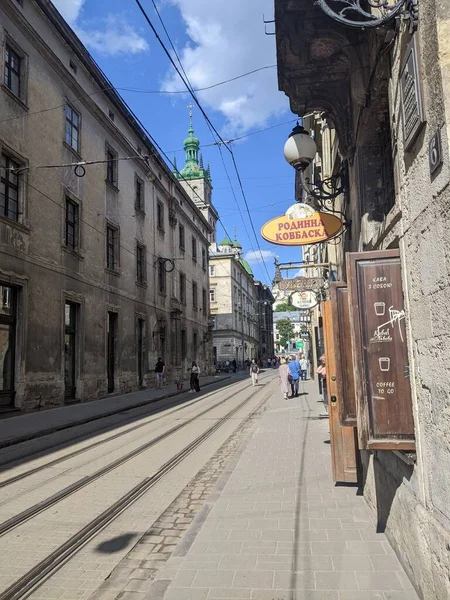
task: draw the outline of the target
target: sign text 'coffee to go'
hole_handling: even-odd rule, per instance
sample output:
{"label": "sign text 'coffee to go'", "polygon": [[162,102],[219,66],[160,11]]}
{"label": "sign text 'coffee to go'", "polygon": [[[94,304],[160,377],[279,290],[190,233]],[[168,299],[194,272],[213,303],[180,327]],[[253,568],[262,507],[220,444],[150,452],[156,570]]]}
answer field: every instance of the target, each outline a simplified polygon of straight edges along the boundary
{"label": "sign text 'coffee to go'", "polygon": [[284,216],[275,218],[265,223],[261,230],[261,234],[264,239],[274,244],[280,245],[291,246],[308,245],[318,243],[334,237],[342,230],[343,223],[336,215],[328,213],[316,211],[308,205],[297,203],[289,207]]}

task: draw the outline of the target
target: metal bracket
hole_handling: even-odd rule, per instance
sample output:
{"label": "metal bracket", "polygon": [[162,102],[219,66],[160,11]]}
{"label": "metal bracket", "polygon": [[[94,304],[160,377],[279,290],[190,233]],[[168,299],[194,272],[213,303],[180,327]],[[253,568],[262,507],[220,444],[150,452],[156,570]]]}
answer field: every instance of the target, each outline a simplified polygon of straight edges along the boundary
{"label": "metal bracket", "polygon": [[[366,10],[362,7],[363,0],[316,0],[314,4],[320,7],[325,14],[337,22],[348,27],[361,29],[374,28],[386,25],[401,16],[409,22],[409,29],[411,33],[417,29],[418,21],[418,0],[368,0],[363,4],[369,8]],[[374,13],[370,9],[375,9]]]}

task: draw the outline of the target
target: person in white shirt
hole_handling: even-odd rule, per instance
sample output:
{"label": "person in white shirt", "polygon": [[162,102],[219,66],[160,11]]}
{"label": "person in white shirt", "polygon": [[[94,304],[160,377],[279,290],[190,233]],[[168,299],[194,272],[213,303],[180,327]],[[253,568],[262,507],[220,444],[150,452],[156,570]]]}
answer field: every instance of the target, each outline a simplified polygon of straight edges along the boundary
{"label": "person in white shirt", "polygon": [[200,369],[194,360],[192,363],[191,371],[190,384],[191,389],[190,389],[189,393],[198,392],[200,391],[199,383],[199,379]]}
{"label": "person in white shirt", "polygon": [[304,355],[300,355],[299,364],[300,362],[301,378],[303,380],[307,380],[308,362]]}

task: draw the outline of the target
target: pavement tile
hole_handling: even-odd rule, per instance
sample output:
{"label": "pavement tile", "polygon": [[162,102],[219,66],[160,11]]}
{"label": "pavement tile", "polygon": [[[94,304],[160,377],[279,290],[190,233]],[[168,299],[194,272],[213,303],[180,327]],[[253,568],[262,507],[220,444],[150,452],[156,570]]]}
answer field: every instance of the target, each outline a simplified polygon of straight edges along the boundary
{"label": "pavement tile", "polygon": [[362,590],[384,591],[395,590],[403,590],[402,584],[396,572],[388,571],[383,571],[383,573],[375,572],[360,572],[356,573],[359,587]]}
{"label": "pavement tile", "polygon": [[315,572],[316,582],[316,589],[335,590],[355,590],[359,589],[355,573],[349,572]]}
{"label": "pavement tile", "polygon": [[259,572],[255,571],[237,570],[232,583],[233,588],[269,588],[273,587],[273,582],[274,572],[272,571]]}
{"label": "pavement tile", "polygon": [[[341,591],[339,594],[339,600],[385,600],[385,595],[381,592],[375,592],[359,590],[360,591]],[[401,600],[407,600],[406,599]]]}
{"label": "pavement tile", "polygon": [[173,581],[173,585],[177,587],[190,587],[192,584],[198,572],[195,568],[190,569],[180,569],[175,577]]}
{"label": "pavement tile", "polygon": [[390,555],[373,555],[370,557],[373,567],[375,571],[404,571],[399,561],[396,556]]}
{"label": "pavement tile", "polygon": [[257,529],[245,529],[243,530],[239,530],[231,531],[229,538],[229,540],[240,541],[247,541],[251,540],[256,541],[260,540],[262,535],[262,531]]}
{"label": "pavement tile", "polygon": [[202,570],[198,571],[191,585],[192,588],[220,587],[226,588],[232,586],[235,573],[233,570]]}
{"label": "pavement tile", "polygon": [[346,555],[342,556],[332,556],[331,558],[333,565],[334,571],[349,571],[353,572],[358,571],[365,571],[363,572],[373,571],[372,563],[369,556],[365,555],[358,556],[352,555]]}
{"label": "pavement tile", "polygon": [[367,542],[363,541],[361,542],[347,541],[348,553],[351,554],[358,554],[356,555],[366,554],[370,555],[375,554],[386,554],[385,546],[383,542]]}
{"label": "pavement tile", "polygon": [[208,596],[208,600],[251,600],[251,590],[243,588],[211,588]]}
{"label": "pavement tile", "polygon": [[342,529],[338,530],[329,529],[327,532],[327,537],[329,541],[362,541],[361,535],[359,530],[346,530]]}
{"label": "pavement tile", "polygon": [[257,559],[256,555],[241,555],[226,555],[222,557],[220,561],[218,566],[218,570],[228,569],[237,570],[252,570],[256,568]]}
{"label": "pavement tile", "polygon": [[[207,588],[199,589],[201,588],[179,588],[170,586],[165,595],[163,600],[207,600],[208,595],[210,590]],[[144,600],[142,597],[137,600]],[[123,600],[122,598],[119,600]]]}
{"label": "pavement tile", "polygon": [[316,587],[314,573],[311,571],[299,572],[279,571],[275,572],[274,585],[274,589],[303,590],[314,590]]}

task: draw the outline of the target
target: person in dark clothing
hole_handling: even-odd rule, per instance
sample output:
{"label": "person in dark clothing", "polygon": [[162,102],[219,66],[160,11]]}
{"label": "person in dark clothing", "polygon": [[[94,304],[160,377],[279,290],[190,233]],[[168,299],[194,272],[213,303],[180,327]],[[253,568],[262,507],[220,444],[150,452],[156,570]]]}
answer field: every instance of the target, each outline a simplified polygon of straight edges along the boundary
{"label": "person in dark clothing", "polygon": [[163,378],[166,370],[164,361],[159,357],[157,362],[155,366],[156,386],[157,388],[161,388],[163,383]]}
{"label": "person in dark clothing", "polygon": [[236,359],[233,359],[232,364],[234,374],[235,372],[236,374],[237,366]]}

